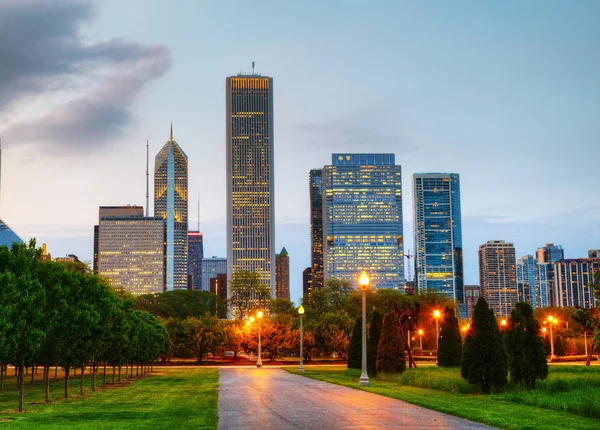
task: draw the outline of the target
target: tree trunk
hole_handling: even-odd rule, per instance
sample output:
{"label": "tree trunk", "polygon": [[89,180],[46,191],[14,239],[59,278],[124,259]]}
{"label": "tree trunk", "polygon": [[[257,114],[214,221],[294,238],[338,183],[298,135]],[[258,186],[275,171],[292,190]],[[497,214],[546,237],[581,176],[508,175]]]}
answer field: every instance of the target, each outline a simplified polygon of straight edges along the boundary
{"label": "tree trunk", "polygon": [[122,382],[121,381],[121,365],[119,365],[118,370],[118,383]]}
{"label": "tree trunk", "polygon": [[74,367],[74,376],[73,374],[74,377],[77,376],[77,372],[76,374],[77,370],[77,367]]}
{"label": "tree trunk", "polygon": [[103,386],[106,386],[106,361],[104,361],[103,364],[104,373],[103,376]]}
{"label": "tree trunk", "polygon": [[136,377],[139,377],[139,363],[136,363]]}
{"label": "tree trunk", "polygon": [[23,412],[24,392],[24,359],[21,359],[20,363],[19,364],[19,388],[20,392],[19,397],[19,412]]}
{"label": "tree trunk", "polygon": [[91,368],[92,374],[92,390],[93,392],[96,391],[96,376],[97,362],[93,361],[92,364],[92,370]]}
{"label": "tree trunk", "polygon": [[125,363],[125,377],[127,380],[128,376],[128,373],[129,367],[128,363]]}
{"label": "tree trunk", "polygon": [[113,363],[112,370],[112,384],[114,387],[115,383],[115,366]]}
{"label": "tree trunk", "polygon": [[32,386],[34,384],[35,376],[35,365],[32,366],[31,377],[31,382]]}
{"label": "tree trunk", "polygon": [[3,363],[0,363],[0,391],[3,390],[4,378],[5,368]]}
{"label": "tree trunk", "polygon": [[58,365],[55,366],[54,378],[55,380],[57,379]]}
{"label": "tree trunk", "polygon": [[48,364],[44,365],[44,372],[45,392],[45,401],[48,402],[50,401],[50,394],[49,383],[50,379],[49,374],[50,370],[50,366],[51,365]]}
{"label": "tree trunk", "polygon": [[69,397],[69,382],[70,372],[70,368],[71,367],[67,366],[65,368],[65,392],[64,397],[67,398]]}
{"label": "tree trunk", "polygon": [[81,368],[80,383],[80,392],[83,397],[84,394],[84,374],[85,366],[83,363]]}
{"label": "tree trunk", "polygon": [[592,342],[591,346],[586,362],[585,366],[590,366],[591,360],[592,355],[594,351],[595,342]]}

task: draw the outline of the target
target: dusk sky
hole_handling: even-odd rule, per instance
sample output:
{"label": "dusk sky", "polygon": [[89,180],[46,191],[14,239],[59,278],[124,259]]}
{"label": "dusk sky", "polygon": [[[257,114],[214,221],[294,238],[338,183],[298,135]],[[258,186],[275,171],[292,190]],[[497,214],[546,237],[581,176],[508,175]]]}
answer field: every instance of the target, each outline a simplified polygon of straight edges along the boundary
{"label": "dusk sky", "polygon": [[549,242],[563,245],[566,258],[587,257],[587,249],[600,248],[600,1],[594,1],[308,1],[119,1],[87,2],[0,0],[0,136],[2,140],[2,175],[0,217],[23,238],[45,243],[54,257],[73,252],[83,260],[92,260],[94,226],[100,205],[145,204],[146,138],[150,141],[151,162],[168,137],[172,120],[175,139],[189,157],[190,228],[196,228],[199,193],[206,256],[225,256],[225,77],[252,69],[274,78],[276,242],[278,252],[284,245],[290,254],[291,297],[297,304],[302,292],[302,270],[310,264],[308,196],[308,171],[330,163],[332,152],[392,152],[402,167],[405,252],[412,249],[412,174],[416,172],[457,172],[461,178],[465,284],[478,284],[477,248],[487,240],[498,239],[514,242],[518,258]]}

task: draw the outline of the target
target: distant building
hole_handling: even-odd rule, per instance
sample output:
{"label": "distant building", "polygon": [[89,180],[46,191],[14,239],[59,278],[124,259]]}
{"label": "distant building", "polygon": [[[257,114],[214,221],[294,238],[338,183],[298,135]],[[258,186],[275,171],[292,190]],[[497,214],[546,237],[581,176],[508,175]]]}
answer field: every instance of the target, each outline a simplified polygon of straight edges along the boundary
{"label": "distant building", "polygon": [[459,175],[454,173],[418,173],[413,175],[413,223],[415,248],[417,289],[418,293],[438,292],[463,304],[463,259],[461,217],[460,188]]}
{"label": "distant building", "polygon": [[72,254],[68,254],[64,257],[58,257],[53,261],[60,262],[80,262],[80,261],[76,255]]}
{"label": "distant building", "polygon": [[276,255],[276,298],[290,299],[290,290],[289,257],[286,249],[283,247],[280,253]]}
{"label": "distant building", "polygon": [[404,290],[405,281],[404,273],[401,166],[395,164],[394,154],[355,154],[332,154],[332,165],[324,167],[322,179],[323,211],[324,281],[334,278],[346,280],[355,285],[361,272],[365,271],[370,275],[372,289],[386,288]]}
{"label": "distant building", "polygon": [[312,274],[313,272],[312,267],[307,267],[303,272],[303,300],[305,304],[308,300],[312,291]]}
{"label": "distant building", "polygon": [[464,294],[465,316],[466,319],[471,319],[473,316],[473,310],[475,306],[480,295],[480,285],[464,285]]}
{"label": "distant building", "polygon": [[227,274],[227,258],[219,258],[214,256],[211,258],[203,258],[202,263],[202,285],[201,289],[204,291],[210,291],[210,278],[216,278],[220,274]]}
{"label": "distant building", "polygon": [[324,279],[323,264],[323,232],[322,177],[322,169],[312,169],[309,175],[309,183],[310,223],[311,247],[311,288],[322,288]]}
{"label": "distant building", "polygon": [[594,295],[594,289],[589,285],[594,281],[594,276],[600,269],[600,259],[590,258],[563,260],[554,263],[555,282],[554,287],[554,296],[556,300],[555,306],[578,306],[584,308],[594,308],[598,305]]}
{"label": "distant building", "polygon": [[203,236],[201,232],[197,231],[188,231],[188,276],[191,281],[191,287],[195,290],[202,290],[202,261],[204,257],[203,244]]}
{"label": "distant building", "polygon": [[600,258],[600,249],[593,249],[588,251],[588,258],[596,258],[596,259]]}
{"label": "distant building", "polygon": [[[47,252],[47,247],[46,243],[43,243],[42,246],[42,252],[41,259],[47,261],[52,260],[52,258],[51,254]],[[96,273],[95,271],[94,273]]]}
{"label": "distant building", "polygon": [[188,157],[173,138],[173,130],[171,125],[170,138],[155,157],[154,186],[154,207],[155,215],[165,220],[165,255],[166,291],[178,290],[186,290],[188,286],[188,235]]}
{"label": "distant building", "polygon": [[210,292],[219,296],[223,303],[226,303],[227,297],[227,277],[226,272],[222,274],[218,274],[216,277],[210,278]]}
{"label": "distant building", "polygon": [[10,248],[14,242],[15,243],[21,244],[25,242],[5,223],[5,222],[0,219],[0,246],[6,246]]}
{"label": "distant building", "polygon": [[165,282],[164,259],[165,225],[164,220],[160,217],[144,217],[142,206],[126,206],[124,207],[100,207],[99,213],[98,238],[98,275],[106,279],[113,289],[123,290],[135,295],[164,292]]}
{"label": "distant building", "polygon": [[478,255],[479,259],[480,294],[485,298],[491,309],[493,309],[496,317],[509,317],[513,306],[518,302],[515,249],[513,244],[500,240],[492,240],[480,246]]}
{"label": "distant building", "polygon": [[537,249],[537,260],[542,263],[553,263],[564,259],[564,253],[563,249],[561,245],[547,244]]}
{"label": "distant building", "polygon": [[527,255],[517,260],[516,271],[517,269],[518,297],[519,301],[524,301],[530,303],[534,309],[548,307],[549,305],[549,289],[548,280],[551,263],[540,263],[539,260],[531,255]]}

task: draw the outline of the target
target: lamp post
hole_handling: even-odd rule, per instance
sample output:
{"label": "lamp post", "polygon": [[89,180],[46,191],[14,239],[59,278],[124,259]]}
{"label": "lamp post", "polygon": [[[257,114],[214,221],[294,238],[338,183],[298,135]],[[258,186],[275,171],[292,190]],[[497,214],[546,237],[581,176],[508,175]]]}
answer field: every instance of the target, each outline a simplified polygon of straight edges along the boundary
{"label": "lamp post", "polygon": [[261,320],[263,316],[263,312],[258,310],[257,314],[258,322],[258,359],[256,364],[258,368],[262,366],[261,351],[261,324],[260,320]]}
{"label": "lamp post", "polygon": [[436,309],[433,313],[436,323],[436,357],[440,356],[439,355],[439,319],[441,315],[440,311]]}
{"label": "lamp post", "polygon": [[547,321],[549,322],[550,330],[550,336],[551,350],[550,361],[552,361],[554,357],[554,353],[553,336],[553,323],[556,321],[552,315],[551,315],[547,317]]}
{"label": "lamp post", "polygon": [[370,383],[367,371],[367,359],[366,336],[366,293],[369,287],[370,280],[367,274],[363,271],[359,278],[359,287],[362,292],[362,366],[361,375],[359,379],[359,386],[369,386]]}
{"label": "lamp post", "polygon": [[422,339],[423,331],[424,330],[420,329],[418,331],[420,339],[420,347],[421,351],[423,351],[422,344]]}
{"label": "lamp post", "polygon": [[300,359],[299,370],[298,368],[299,373],[304,373],[303,358],[303,315],[305,311],[302,305],[298,309],[298,311],[300,319]]}

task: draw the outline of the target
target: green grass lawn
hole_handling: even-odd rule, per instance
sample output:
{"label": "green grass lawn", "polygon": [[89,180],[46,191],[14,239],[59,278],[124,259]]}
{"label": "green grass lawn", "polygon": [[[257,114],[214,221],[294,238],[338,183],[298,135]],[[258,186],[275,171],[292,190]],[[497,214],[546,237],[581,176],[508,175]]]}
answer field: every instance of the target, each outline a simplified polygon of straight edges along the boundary
{"label": "green grass lawn", "polygon": [[[433,367],[426,367],[415,369],[408,369],[401,375],[381,375],[376,378],[371,378],[371,387],[358,387],[359,371],[346,369],[341,366],[336,368],[328,367],[306,367],[305,376],[341,385],[352,387],[402,400],[431,409],[501,428],[512,429],[538,429],[543,430],[558,429],[600,429],[600,367],[570,366],[551,367],[549,379],[539,382],[536,390],[531,392],[522,392],[519,387],[509,386],[506,391],[489,395],[480,394],[478,387],[469,384],[461,378],[459,369],[448,369]],[[296,372],[297,368],[288,368],[292,372]]]}
{"label": "green grass lawn", "polygon": [[79,394],[79,377],[71,379],[71,396],[68,400],[62,399],[64,380],[53,381],[51,385],[51,404],[44,403],[44,386],[40,380],[31,386],[27,379],[25,397],[24,413],[13,412],[18,408],[18,393],[14,376],[5,381],[4,390],[0,392],[0,427],[23,429],[39,428],[56,429],[72,428],[81,429],[157,429],[161,428],[178,429],[216,429],[218,420],[218,370],[195,368],[190,369],[164,368],[155,368],[155,373],[117,388],[100,389],[95,392],[91,392],[91,377],[86,375],[86,391],[84,399]]}

